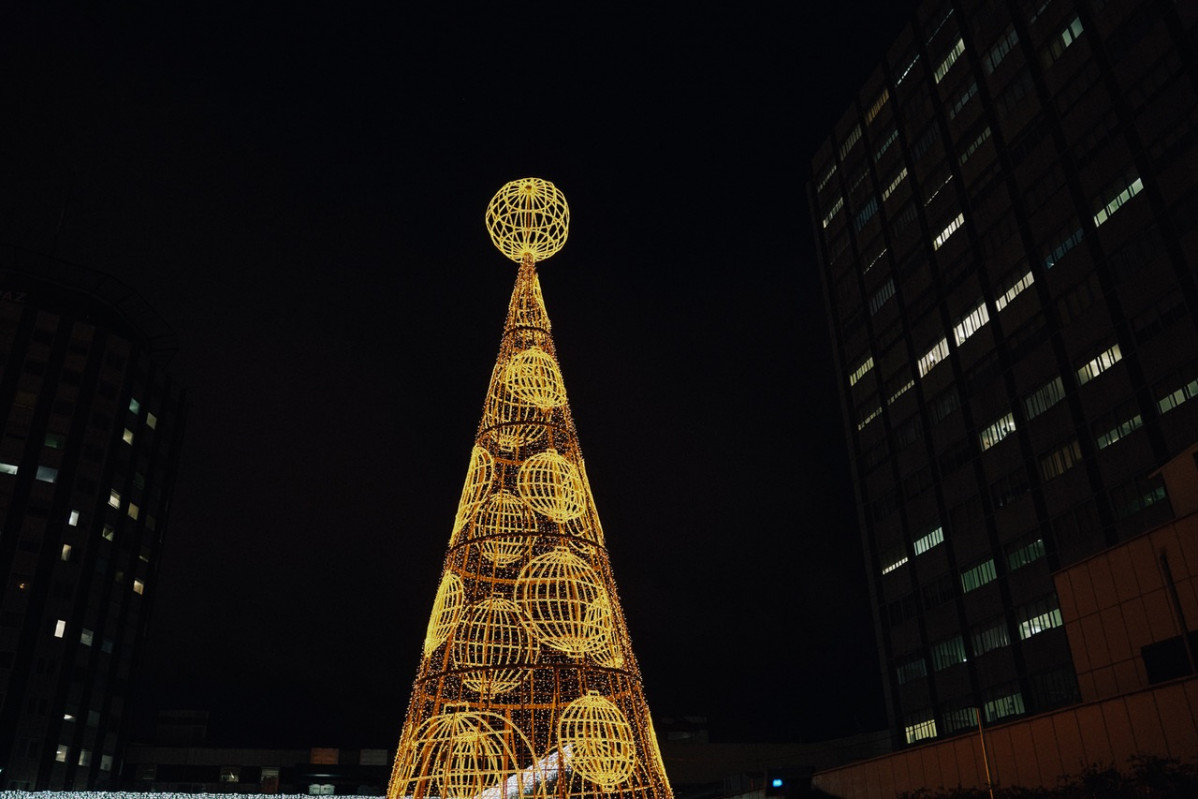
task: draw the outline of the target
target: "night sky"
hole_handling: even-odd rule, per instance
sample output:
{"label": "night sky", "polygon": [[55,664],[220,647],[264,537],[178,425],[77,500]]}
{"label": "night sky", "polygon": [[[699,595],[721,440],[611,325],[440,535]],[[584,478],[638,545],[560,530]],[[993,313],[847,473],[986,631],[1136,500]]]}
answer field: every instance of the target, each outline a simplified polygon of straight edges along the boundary
{"label": "night sky", "polygon": [[569,244],[539,270],[560,360],[636,653],[655,716],[708,715],[714,740],[811,740],[882,727],[885,721],[841,418],[805,192],[811,156],[911,13],[912,2],[666,4],[622,10],[611,4],[553,6],[377,3],[80,3],[9,0],[0,14],[0,240],[106,271],[137,289],[174,328],[181,344],[171,369],[188,390],[191,411],[136,711],[140,736],[151,735],[155,709],[209,709],[212,744],[392,747],[397,740],[516,268],[491,246],[482,221],[485,204],[503,182],[530,175],[549,179],[565,192],[572,214]]}

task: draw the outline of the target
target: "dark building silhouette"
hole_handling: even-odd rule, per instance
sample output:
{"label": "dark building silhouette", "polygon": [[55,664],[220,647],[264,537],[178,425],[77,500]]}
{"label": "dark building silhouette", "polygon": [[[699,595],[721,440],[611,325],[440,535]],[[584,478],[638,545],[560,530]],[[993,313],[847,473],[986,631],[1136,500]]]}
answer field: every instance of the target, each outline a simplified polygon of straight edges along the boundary
{"label": "dark building silhouette", "polygon": [[975,708],[988,724],[1063,707],[1082,699],[1052,573],[1171,520],[1173,511],[1158,468],[1198,439],[1198,283],[1198,67],[1195,56],[1198,4],[1143,0],[1012,0],[984,3],[924,2],[813,160],[809,191],[834,345],[892,729],[898,746],[975,730]]}
{"label": "dark building silhouette", "polygon": [[8,788],[107,787],[118,771],[127,697],[150,613],[182,436],[184,408],[182,393],[164,372],[175,338],[159,317],[128,287],[100,273],[13,248],[0,248],[0,503],[0,591],[0,784]]}

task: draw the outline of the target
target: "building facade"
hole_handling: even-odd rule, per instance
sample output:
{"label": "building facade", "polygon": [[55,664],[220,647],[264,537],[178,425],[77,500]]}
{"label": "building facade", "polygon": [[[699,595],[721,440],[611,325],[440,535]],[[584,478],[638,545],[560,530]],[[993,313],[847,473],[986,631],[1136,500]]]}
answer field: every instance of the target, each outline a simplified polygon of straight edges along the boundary
{"label": "building facade", "polygon": [[1198,66],[1194,57],[1198,6],[1161,0],[1009,0],[994,3],[924,1],[813,160],[809,192],[842,397],[892,731],[899,746],[975,730],[975,709],[990,724],[1071,705],[1082,699],[1052,575],[1056,571],[1169,520],[1173,513],[1158,468],[1198,438],[1198,280]]}
{"label": "building facade", "polygon": [[175,341],[168,327],[127,287],[105,275],[7,246],[0,249],[0,551],[0,783],[7,788],[88,788],[109,786],[118,770],[127,698],[150,613],[183,431],[183,393],[164,371]]}

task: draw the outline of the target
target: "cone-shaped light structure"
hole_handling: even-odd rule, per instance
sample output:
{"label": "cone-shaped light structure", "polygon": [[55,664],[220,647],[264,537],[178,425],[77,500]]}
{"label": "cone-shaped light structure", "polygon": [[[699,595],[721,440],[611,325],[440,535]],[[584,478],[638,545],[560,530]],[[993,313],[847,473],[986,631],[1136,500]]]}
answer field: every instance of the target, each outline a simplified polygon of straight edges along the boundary
{"label": "cone-shaped light structure", "polygon": [[522,797],[672,799],[626,627],[558,363],[535,265],[563,247],[568,229],[568,207],[560,191],[546,181],[528,178],[506,184],[487,207],[486,221],[494,244],[520,266],[452,531],[388,791],[388,799],[518,799]]}

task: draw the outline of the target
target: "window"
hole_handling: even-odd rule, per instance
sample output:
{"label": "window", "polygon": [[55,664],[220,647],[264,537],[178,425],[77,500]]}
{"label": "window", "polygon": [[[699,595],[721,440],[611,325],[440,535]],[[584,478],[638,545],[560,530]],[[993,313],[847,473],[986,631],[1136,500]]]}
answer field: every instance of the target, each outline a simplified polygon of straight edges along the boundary
{"label": "window", "polygon": [[938,250],[963,224],[963,213],[959,213],[941,232],[933,241],[933,246],[934,250]]}
{"label": "window", "polygon": [[68,526],[77,526],[80,518],[80,513],[75,510],[71,510],[68,519]]}
{"label": "window", "polygon": [[930,550],[944,541],[943,526],[937,526],[936,528],[914,540],[914,551],[916,556],[920,555]]}
{"label": "window", "polygon": [[903,68],[895,71],[898,76],[895,80],[895,85],[898,86],[906,79],[917,62],[920,54],[916,53],[910,59]]}
{"label": "window", "polygon": [[930,412],[934,424],[942,421],[954,413],[960,406],[960,400],[959,396],[954,388],[950,387],[930,401]]}
{"label": "window", "polygon": [[899,685],[903,685],[916,679],[925,677],[927,673],[926,666],[926,660],[922,657],[914,657],[898,664],[896,668],[896,676]]}
{"label": "window", "polygon": [[1119,345],[1115,344],[1095,357],[1077,370],[1077,378],[1079,385],[1083,385],[1109,369],[1123,358]]}
{"label": "window", "polygon": [[1075,16],[1062,32],[1056,36],[1042,54],[1045,67],[1051,66],[1064,52],[1083,32],[1083,27],[1079,18]]}
{"label": "window", "polygon": [[130,502],[127,507],[127,513],[129,517],[135,520],[139,517],[139,507],[136,503]]}
{"label": "window", "polygon": [[82,628],[80,636],[80,644],[86,646],[92,646],[94,639],[94,632],[87,628]]}
{"label": "window", "polygon": [[820,179],[819,179],[817,187],[817,192],[822,191],[837,169],[836,163],[832,163]]}
{"label": "window", "polygon": [[983,67],[986,74],[991,74],[1018,42],[1018,37],[1012,26],[1008,25],[1006,30],[986,54],[982,58]]}
{"label": "window", "polygon": [[1062,626],[1063,622],[1056,595],[1052,593],[1046,597],[1022,606],[1016,609],[1016,618],[1021,639],[1025,640],[1044,631]]}
{"label": "window", "polygon": [[905,736],[907,744],[912,744],[920,740],[937,737],[936,724],[934,718],[929,713],[917,720],[909,718],[910,723],[905,726]]}
{"label": "window", "polygon": [[63,638],[66,630],[66,621],[61,619],[56,621],[54,633],[54,637],[59,638]]}
{"label": "window", "polygon": [[987,125],[981,132],[961,153],[959,157],[960,164],[964,165],[971,156],[991,137],[991,129]]}
{"label": "window", "polygon": [[62,449],[65,443],[65,436],[57,433],[46,433],[44,440],[44,446],[56,449]]}
{"label": "window", "polygon": [[890,97],[888,89],[883,89],[882,93],[875,101],[866,115],[866,123],[869,124],[875,119]]}
{"label": "window", "polygon": [[1005,547],[1009,569],[1013,571],[1042,559],[1046,556],[1045,546],[1042,538],[1037,534],[1031,541],[1026,539],[1010,544]]}
{"label": "window", "polygon": [[236,783],[240,781],[240,766],[222,766],[220,770],[220,782],[225,783]]}
{"label": "window", "polygon": [[999,616],[972,629],[971,638],[975,655],[980,655],[1010,645],[1007,623],[1004,617]]}
{"label": "window", "polygon": [[1184,383],[1179,387],[1165,394],[1157,399],[1156,403],[1158,411],[1162,415],[1169,412],[1198,395],[1198,377]]}
{"label": "window", "polygon": [[139,595],[144,595],[145,585],[143,581],[134,578],[132,587],[134,592]]}
{"label": "window", "polygon": [[1002,508],[1014,501],[1029,491],[1029,485],[1026,470],[1021,466],[990,484],[991,499],[995,509]]}
{"label": "window", "polygon": [[905,548],[902,544],[898,544],[889,548],[881,553],[880,560],[882,566],[881,571],[883,575],[891,573],[908,562],[908,558]]}
{"label": "window", "polygon": [[918,370],[921,378],[927,375],[937,364],[946,359],[949,353],[947,342],[947,338],[943,338],[918,360]]}
{"label": "window", "polygon": [[69,752],[69,747],[65,745],[59,745],[56,750],[55,758],[56,762],[62,763],[66,763]]}
{"label": "window", "polygon": [[100,766],[100,771],[111,771],[114,763],[114,756],[110,754],[101,755]]}
{"label": "window", "polygon": [[101,537],[105,540],[112,542],[114,540],[115,532],[113,526],[109,524],[104,524],[101,531]]}
{"label": "window", "polygon": [[[1141,413],[1134,413],[1129,418],[1116,422],[1108,428],[1104,425],[1101,429],[1097,423],[1094,428],[1104,430],[1095,436],[1098,449],[1103,449],[1126,437],[1143,425]],[[1107,422],[1108,426],[1112,422]]]}
{"label": "window", "polygon": [[875,162],[879,162],[892,144],[896,141],[898,133],[897,128],[894,128],[886,138],[882,142],[875,154]]}
{"label": "window", "polygon": [[951,173],[947,173],[938,183],[934,180],[929,182],[929,185],[935,182],[935,187],[929,194],[925,202],[925,207],[930,206],[931,204],[947,184],[952,181],[953,177]]}
{"label": "window", "polygon": [[888,391],[887,404],[892,405],[907,391],[914,386],[914,379],[909,376],[909,372],[900,377],[888,386]]}
{"label": "window", "polygon": [[832,207],[822,220],[822,226],[825,230],[832,220],[842,208],[844,204],[844,200],[843,197],[838,197]]}
{"label": "window", "polygon": [[965,49],[963,39],[959,39],[941,63],[934,72],[934,77],[935,83],[939,84],[954,64]]}
{"label": "window", "polygon": [[1093,216],[1095,227],[1099,227],[1127,202],[1138,194],[1144,188],[1140,177],[1136,176],[1133,180],[1115,194],[1113,198]]}
{"label": "window", "polygon": [[121,504],[121,498],[119,493],[115,489],[111,489],[108,504],[111,507],[120,509]]}
{"label": "window", "polygon": [[997,578],[995,563],[992,558],[961,573],[961,579],[963,592],[967,593],[993,581]]}
{"label": "window", "polygon": [[879,405],[872,410],[865,414],[857,426],[859,432],[865,429],[869,424],[880,416],[882,412],[881,406]]}
{"label": "window", "polygon": [[1041,458],[1039,464],[1042,478],[1046,481],[1062,474],[1082,460],[1079,440],[1075,439],[1060,448]]}
{"label": "window", "polygon": [[944,711],[944,721],[947,734],[966,729],[977,727],[977,709],[971,706],[965,707],[952,709]]}
{"label": "window", "polygon": [[134,433],[128,428],[124,428],[122,436],[122,440],[127,444],[132,444],[134,440]]}
{"label": "window", "polygon": [[976,81],[974,82],[955,100],[948,110],[950,120],[955,118],[965,107],[976,94],[978,89]]}
{"label": "window", "polygon": [[1117,519],[1125,518],[1166,499],[1166,493],[1162,478],[1158,476],[1154,478],[1137,478],[1113,489],[1109,493],[1111,505]]}
{"label": "window", "polygon": [[954,328],[954,334],[957,346],[961,345],[976,331],[988,323],[990,318],[986,303],[983,299],[979,304],[966,314]]}
{"label": "window", "polygon": [[71,544],[63,544],[61,549],[61,553],[60,557],[61,561],[65,562],[69,562],[71,558],[72,548]]}
{"label": "window", "polygon": [[1005,694],[984,703],[984,713],[987,722],[992,722],[996,720],[1024,713],[1025,711],[1022,695],[1018,690],[1011,693]]}
{"label": "window", "polygon": [[963,639],[958,636],[931,644],[931,651],[933,666],[936,671],[940,671],[957,664],[966,662],[967,658]]}
{"label": "window", "polygon": [[1062,235],[1057,239],[1056,244],[1050,247],[1047,252],[1044,259],[1044,265],[1045,269],[1050,269],[1057,263],[1072,249],[1083,240],[1083,232],[1080,227],[1070,232],[1066,233]]}
{"label": "window", "polygon": [[55,483],[58,475],[58,469],[50,466],[39,465],[35,475],[35,479],[42,482],[51,483]]}
{"label": "window", "polygon": [[883,248],[871,259],[863,271],[863,274],[867,273],[887,252],[887,248]]}
{"label": "window", "polygon": [[908,173],[907,167],[903,166],[895,175],[888,186],[882,193],[882,201],[887,200],[892,193],[896,190],[903,180],[907,177]]}
{"label": "window", "polygon": [[894,296],[895,290],[893,279],[887,279],[886,283],[876,292],[870,297],[869,304],[871,315],[874,315],[888,300]]}
{"label": "window", "polygon": [[1013,413],[1008,412],[980,432],[979,436],[982,452],[994,446],[1016,430]]}
{"label": "window", "polygon": [[140,410],[140,405],[139,401],[135,398],[131,398],[128,407],[129,411],[135,414],[139,414]]}
{"label": "window", "polygon": [[846,139],[839,149],[840,159],[843,161],[846,156],[861,137],[862,131],[859,124],[847,135]]}
{"label": "window", "polygon": [[854,233],[859,232],[877,212],[879,205],[877,197],[872,197],[868,203],[859,211],[854,221]]}
{"label": "window", "polygon": [[1059,376],[1037,389],[1030,395],[1024,399],[1025,412],[1028,419],[1032,419],[1054,406],[1065,397],[1065,393],[1062,379]]}
{"label": "window", "polygon": [[0,474],[16,475],[18,472],[18,465],[0,462]]}
{"label": "window", "polygon": [[146,421],[147,426],[151,429],[156,429],[157,422],[157,418],[155,414],[147,412]]}

